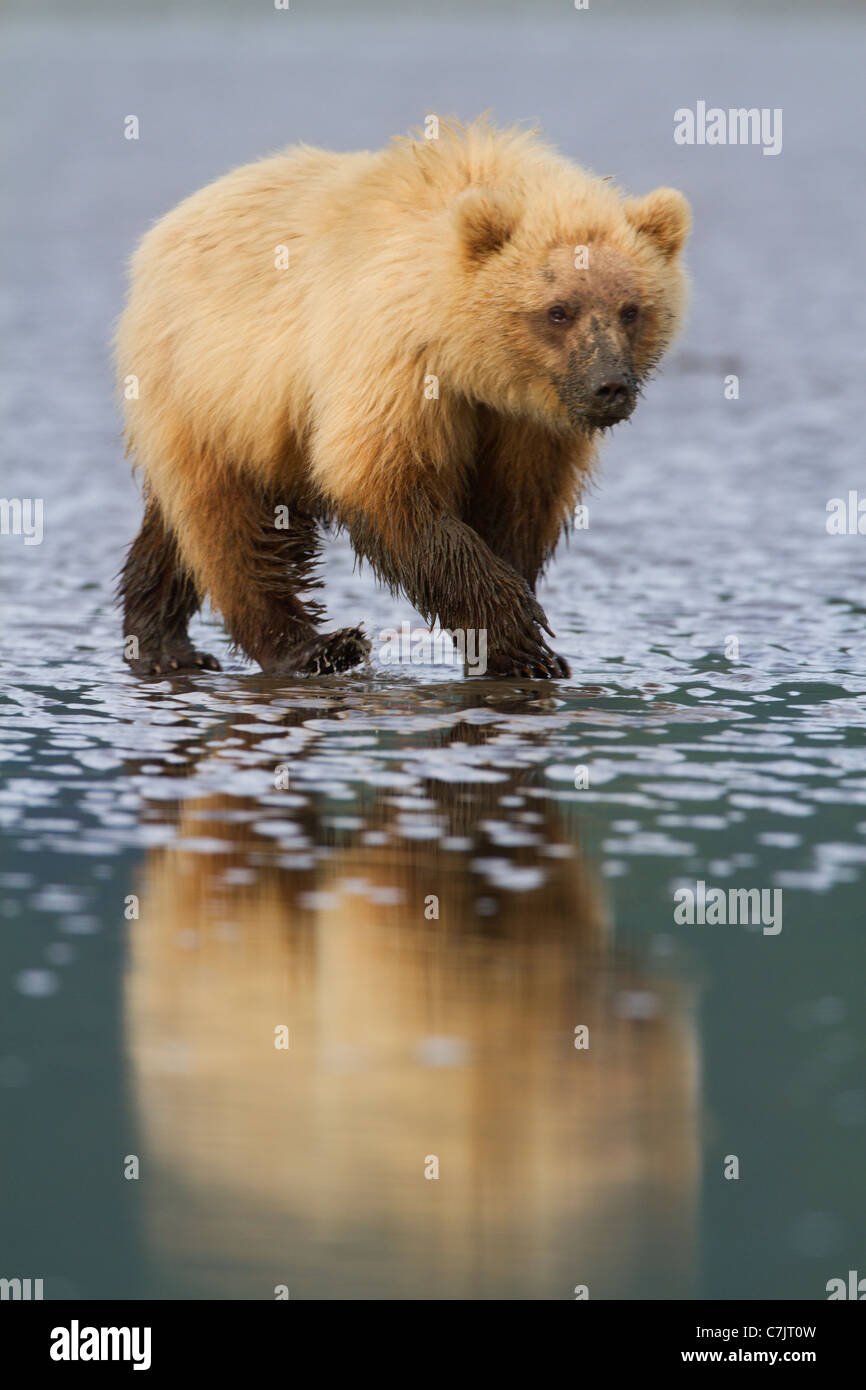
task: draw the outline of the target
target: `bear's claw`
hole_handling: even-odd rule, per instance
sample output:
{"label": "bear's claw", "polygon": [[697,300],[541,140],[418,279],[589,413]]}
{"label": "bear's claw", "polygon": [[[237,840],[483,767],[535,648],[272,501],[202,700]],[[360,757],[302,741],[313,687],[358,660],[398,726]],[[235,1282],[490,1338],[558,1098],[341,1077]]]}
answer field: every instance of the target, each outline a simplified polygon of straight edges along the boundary
{"label": "bear's claw", "polygon": [[509,593],[512,604],[511,613],[503,608],[497,632],[497,640],[488,656],[487,674],[496,677],[517,677],[551,679],[568,677],[571,673],[568,663],[550,648],[542,632],[555,636],[544,611],[529,584],[523,581],[518,589],[511,585]]}
{"label": "bear's claw", "polygon": [[535,650],[520,649],[497,653],[488,660],[487,674],[498,678],[518,676],[529,678],[554,679],[567,677],[571,674],[569,665],[565,659],[552,651],[546,644],[539,643]]}
{"label": "bear's claw", "polygon": [[328,675],[347,670],[362,663],[370,653],[370,643],[359,626],[319,635],[293,648],[270,673],[288,675]]}
{"label": "bear's claw", "polygon": [[218,671],[222,669],[218,660],[208,653],[199,651],[189,646],[178,646],[155,652],[145,653],[134,659],[126,659],[126,663],[133,674],[145,676],[168,676],[185,672],[207,670]]}

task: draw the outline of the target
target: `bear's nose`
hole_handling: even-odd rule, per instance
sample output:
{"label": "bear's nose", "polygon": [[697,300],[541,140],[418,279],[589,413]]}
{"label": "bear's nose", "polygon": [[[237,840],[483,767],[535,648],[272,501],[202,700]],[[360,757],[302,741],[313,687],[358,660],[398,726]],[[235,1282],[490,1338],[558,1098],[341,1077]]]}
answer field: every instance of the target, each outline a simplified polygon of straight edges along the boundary
{"label": "bear's nose", "polygon": [[621,376],[610,376],[601,383],[595,390],[595,400],[606,411],[618,410],[626,405],[628,397],[628,390],[625,378]]}

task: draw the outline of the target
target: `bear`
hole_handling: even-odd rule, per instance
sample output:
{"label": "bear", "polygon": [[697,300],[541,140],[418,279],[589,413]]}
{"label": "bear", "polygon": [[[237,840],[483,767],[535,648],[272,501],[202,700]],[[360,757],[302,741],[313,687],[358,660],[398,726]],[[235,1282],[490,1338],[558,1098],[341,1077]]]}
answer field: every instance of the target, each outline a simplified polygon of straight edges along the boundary
{"label": "bear", "polygon": [[132,259],[129,294],[115,340],[128,452],[144,474],[144,519],[121,574],[126,661],[139,674],[220,667],[189,642],[187,622],[207,596],[237,649],[274,675],[328,674],[353,668],[369,655],[370,643],[358,626],[321,633],[319,553],[322,526],[340,528],[377,578],[447,630],[485,631],[489,676],[568,677],[569,666],[546,642],[554,635],[534,591],[594,469],[600,436],[632,413],[638,394],[683,322],[688,280],[681,256],[692,218],[686,197],[668,186],[636,198],[562,157],[533,130],[495,127],[486,115],[468,124],[440,121],[437,138],[397,137],[382,151],[337,153],[301,145],[236,169],[186,199],[147,231]]}

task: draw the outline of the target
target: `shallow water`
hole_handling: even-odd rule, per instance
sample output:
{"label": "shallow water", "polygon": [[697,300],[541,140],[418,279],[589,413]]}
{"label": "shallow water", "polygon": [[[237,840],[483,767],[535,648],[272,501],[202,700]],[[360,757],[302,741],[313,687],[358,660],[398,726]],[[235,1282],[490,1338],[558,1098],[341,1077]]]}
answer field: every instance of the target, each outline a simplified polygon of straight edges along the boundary
{"label": "shallow water", "polygon": [[[47,1296],[268,1297],[285,1284],[293,1297],[570,1297],[580,1283],[595,1297],[814,1297],[863,1259],[863,868],[866,857],[865,537],[827,535],[826,502],[862,485],[862,229],[856,31],[831,18],[725,27],[668,20],[585,26],[572,14],[540,23],[440,24],[182,26],[18,28],[8,42],[2,91],[17,131],[5,157],[4,495],[45,498],[43,544],[2,536],[3,660],[0,700],[4,1040],[0,1069],[10,1142],[2,1188],[11,1201],[1,1275],[45,1278]],[[372,664],[349,677],[303,682],[266,678],[227,654],[219,628],[203,619],[200,640],[225,661],[222,674],[141,683],[124,671],[112,584],[140,507],[120,446],[106,359],[127,254],[149,220],[228,165],[295,138],[346,147],[376,144],[433,111],[468,114],[489,105],[501,120],[535,117],[567,152],[640,192],[660,181],[684,186],[696,209],[692,326],[628,426],[613,434],[586,530],[558,557],[541,596],[575,676],[562,682],[464,680],[453,667]],[[784,107],[784,153],[673,146],[672,110],[697,100]],[[674,891],[701,881],[723,888],[782,890],[783,929],[675,922]],[[364,621],[372,635],[417,617],[356,572],[345,544],[328,542],[327,599],[334,622]],[[141,142],[121,139],[126,112],[141,114]],[[740,400],[724,400],[723,378],[738,373]],[[724,1179],[727,1155],[739,1157],[739,1181]]]}

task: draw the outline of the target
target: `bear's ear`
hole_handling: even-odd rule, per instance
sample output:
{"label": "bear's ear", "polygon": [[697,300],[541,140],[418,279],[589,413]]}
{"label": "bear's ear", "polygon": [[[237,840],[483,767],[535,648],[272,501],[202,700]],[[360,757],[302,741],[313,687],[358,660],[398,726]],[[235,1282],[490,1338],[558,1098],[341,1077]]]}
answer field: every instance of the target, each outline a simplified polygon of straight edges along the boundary
{"label": "bear's ear", "polygon": [[520,219],[521,211],[520,205],[514,195],[503,191],[477,186],[468,188],[457,197],[454,204],[454,215],[460,239],[470,261],[478,262],[499,249],[507,242],[515,230]]}
{"label": "bear's ear", "polygon": [[666,261],[671,259],[681,251],[691,227],[691,211],[688,201],[679,191],[668,187],[660,187],[644,197],[625,199],[624,208],[626,217],[636,231],[652,240]]}

